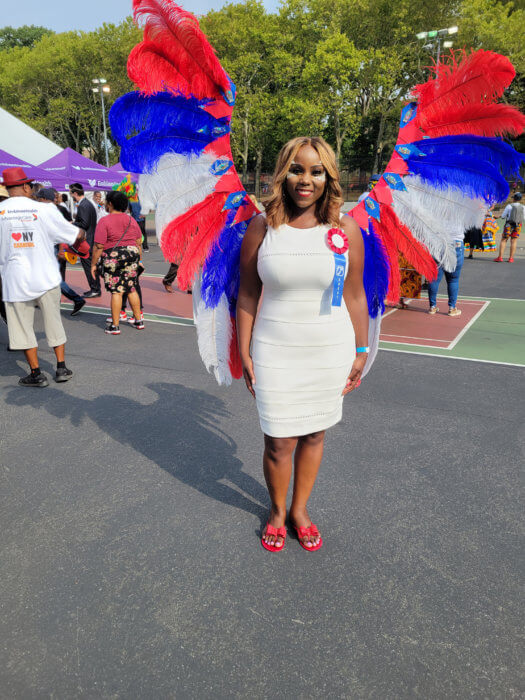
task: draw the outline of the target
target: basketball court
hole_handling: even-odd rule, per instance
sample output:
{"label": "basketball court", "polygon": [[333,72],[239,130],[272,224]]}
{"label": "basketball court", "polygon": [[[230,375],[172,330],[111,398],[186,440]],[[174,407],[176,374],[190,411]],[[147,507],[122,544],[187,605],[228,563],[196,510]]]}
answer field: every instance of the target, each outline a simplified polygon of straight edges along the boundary
{"label": "basketball court", "polygon": [[[426,298],[410,300],[408,309],[403,310],[387,308],[383,317],[380,348],[387,351],[414,353],[466,360],[518,366],[525,366],[525,300],[488,297],[460,297],[458,307],[463,313],[458,317],[449,317],[446,297],[440,296],[438,300],[438,314],[428,315],[428,302]],[[178,289],[175,282],[172,294],[168,294],[162,286],[162,274],[143,274],[141,278],[144,306],[144,316],[147,321],[180,325],[192,325],[192,296]],[[109,312],[110,294],[103,290],[101,298],[90,299],[82,311],[106,316]],[[68,269],[68,283],[78,290],[85,286],[84,272],[79,269]],[[63,309],[71,308],[71,303],[64,301]]]}

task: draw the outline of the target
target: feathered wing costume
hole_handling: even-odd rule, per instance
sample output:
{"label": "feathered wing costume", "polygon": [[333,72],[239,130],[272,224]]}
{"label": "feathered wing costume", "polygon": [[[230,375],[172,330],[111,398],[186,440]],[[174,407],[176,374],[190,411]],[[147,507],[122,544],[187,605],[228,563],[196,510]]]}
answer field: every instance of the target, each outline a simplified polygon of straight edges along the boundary
{"label": "feathered wing costume", "polygon": [[[128,171],[140,173],[139,189],[143,210],[155,209],[157,234],[165,258],[180,264],[177,281],[182,290],[193,284],[194,315],[200,352],[206,368],[213,371],[219,384],[228,384],[242,373],[237,345],[235,310],[239,284],[239,260],[242,238],[249,222],[258,212],[244,190],[234,166],[230,144],[230,126],[236,89],[199,27],[197,19],[170,0],[133,0],[135,22],[144,27],[144,40],[130,52],[127,73],[140,89],[117,99],[110,112],[111,131],[121,147],[121,162]],[[447,270],[455,269],[454,235],[472,226],[481,226],[487,207],[508,197],[507,177],[518,177],[523,157],[500,138],[519,135],[525,127],[525,118],[516,108],[496,102],[516,73],[506,57],[483,50],[435,66],[435,78],[413,88],[413,100],[402,110],[398,142],[386,169],[373,191],[349,213],[360,226],[365,246],[364,284],[369,307],[371,351],[365,371],[370,367],[377,351],[380,321],[385,299],[394,302],[399,298],[398,252],[429,279],[435,279],[438,262]]]}

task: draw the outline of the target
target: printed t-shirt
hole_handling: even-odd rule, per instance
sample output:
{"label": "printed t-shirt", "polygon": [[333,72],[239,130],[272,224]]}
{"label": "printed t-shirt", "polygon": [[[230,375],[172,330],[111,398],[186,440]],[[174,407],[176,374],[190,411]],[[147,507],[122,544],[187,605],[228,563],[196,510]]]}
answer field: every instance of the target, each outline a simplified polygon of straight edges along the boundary
{"label": "printed t-shirt", "polygon": [[[142,238],[142,234],[136,221],[126,213],[120,212],[110,214],[99,221],[96,228],[94,242],[103,245],[105,251],[117,246],[124,246],[137,245],[137,240]],[[127,230],[121,240],[120,239],[127,227]]]}
{"label": "printed t-shirt", "polygon": [[65,219],[53,203],[41,203],[26,197],[12,197],[0,203],[0,274],[2,278],[2,291],[4,302],[29,301],[37,298],[62,283],[54,246],[59,243],[73,244],[79,234],[79,229]]}

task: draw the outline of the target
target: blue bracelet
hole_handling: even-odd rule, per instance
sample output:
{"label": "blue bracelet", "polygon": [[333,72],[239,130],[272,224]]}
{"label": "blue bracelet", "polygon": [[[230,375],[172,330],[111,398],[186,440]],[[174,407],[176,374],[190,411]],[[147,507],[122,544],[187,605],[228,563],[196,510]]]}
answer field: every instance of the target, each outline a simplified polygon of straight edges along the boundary
{"label": "blue bracelet", "polygon": [[360,347],[356,348],[356,354],[359,353],[369,353],[369,347],[367,346],[362,346],[364,347]]}

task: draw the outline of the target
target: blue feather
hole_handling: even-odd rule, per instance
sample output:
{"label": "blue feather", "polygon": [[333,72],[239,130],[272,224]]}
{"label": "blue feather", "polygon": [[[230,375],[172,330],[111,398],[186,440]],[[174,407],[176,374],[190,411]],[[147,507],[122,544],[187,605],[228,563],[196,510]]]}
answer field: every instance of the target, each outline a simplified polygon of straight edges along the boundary
{"label": "blue feather", "polygon": [[411,172],[417,174],[430,185],[438,189],[444,189],[448,187],[460,190],[467,196],[473,198],[483,198],[488,205],[505,200],[508,196],[509,186],[505,179],[494,166],[487,161],[483,161],[456,154],[452,156],[435,155],[429,156],[410,157],[406,161]]}
{"label": "blue feather", "polygon": [[453,163],[458,155],[489,162],[506,177],[516,176],[521,179],[519,172],[521,166],[525,159],[525,155],[518,152],[510,145],[498,138],[481,137],[468,135],[456,135],[420,140],[411,144],[428,156],[438,156],[443,159],[448,157]]}
{"label": "blue feather", "polygon": [[385,308],[384,301],[387,293],[389,277],[389,266],[388,257],[380,238],[375,232],[371,223],[368,231],[361,229],[364,245],[364,263],[363,282],[367,299],[370,318],[375,318],[379,313],[383,313]]}
{"label": "blue feather", "polygon": [[217,306],[223,292],[225,293],[230,305],[230,311],[234,312],[239,289],[240,273],[240,252],[243,236],[251,219],[232,225],[227,222],[232,221],[236,212],[232,212],[216,243],[212,247],[204,264],[202,282],[202,296],[207,307],[213,308]]}
{"label": "blue feather", "polygon": [[125,170],[137,173],[154,172],[158,160],[165,154],[170,152],[188,156],[200,154],[209,141],[207,138],[198,138],[199,134],[193,137],[168,136],[164,137],[153,135],[148,132],[143,132],[121,145],[121,162]]}
{"label": "blue feather", "polygon": [[162,92],[149,96],[144,96],[138,92],[131,92],[116,100],[110,111],[109,118],[113,135],[121,147],[121,161],[124,167],[133,172],[151,172],[162,155],[168,151],[190,156],[198,154],[210,143],[229,132],[230,126],[227,118],[217,119],[204,110],[207,102],[193,97],[175,96],[170,93]]}

